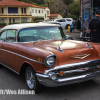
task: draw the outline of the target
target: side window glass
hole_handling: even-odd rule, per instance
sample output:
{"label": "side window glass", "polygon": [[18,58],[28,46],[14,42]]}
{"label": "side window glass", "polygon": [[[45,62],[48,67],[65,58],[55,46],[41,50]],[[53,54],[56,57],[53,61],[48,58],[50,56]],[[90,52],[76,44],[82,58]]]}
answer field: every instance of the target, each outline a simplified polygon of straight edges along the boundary
{"label": "side window glass", "polygon": [[7,33],[6,42],[15,42],[16,40],[16,35],[17,31],[15,30],[8,30]]}
{"label": "side window glass", "polygon": [[6,39],[6,35],[7,31],[3,31],[0,36],[0,40],[5,41]]}
{"label": "side window glass", "polygon": [[59,22],[62,22],[62,20],[59,20]]}
{"label": "side window glass", "polygon": [[60,22],[60,20],[57,20],[55,21]]}
{"label": "side window glass", "polygon": [[68,21],[72,21],[70,19],[66,19]]}
{"label": "side window glass", "polygon": [[65,19],[62,19],[62,22],[66,22]]}

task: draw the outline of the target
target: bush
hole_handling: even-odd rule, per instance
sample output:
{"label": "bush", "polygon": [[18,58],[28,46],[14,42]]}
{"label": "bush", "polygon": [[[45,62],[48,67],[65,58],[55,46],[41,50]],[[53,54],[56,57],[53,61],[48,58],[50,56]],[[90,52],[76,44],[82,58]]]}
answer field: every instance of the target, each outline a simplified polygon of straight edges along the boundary
{"label": "bush", "polygon": [[44,18],[38,17],[33,20],[35,21],[39,21],[44,20]]}
{"label": "bush", "polygon": [[74,15],[67,15],[66,18],[73,18],[75,20],[78,18]]}
{"label": "bush", "polygon": [[6,23],[0,23],[0,27],[6,26]]}

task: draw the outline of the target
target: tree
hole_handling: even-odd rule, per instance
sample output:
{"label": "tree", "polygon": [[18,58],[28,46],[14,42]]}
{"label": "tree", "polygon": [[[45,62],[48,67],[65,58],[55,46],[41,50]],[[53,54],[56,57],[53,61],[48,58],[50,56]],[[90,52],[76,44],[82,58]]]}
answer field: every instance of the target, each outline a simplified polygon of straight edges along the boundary
{"label": "tree", "polygon": [[31,0],[31,1],[39,4],[39,5],[44,4],[44,0]]}
{"label": "tree", "polygon": [[64,3],[67,5],[71,4],[71,2],[72,4],[74,0],[64,0]]}
{"label": "tree", "polygon": [[29,3],[36,3],[40,5],[40,4],[44,4],[44,0],[19,0],[17,1],[21,1]]}
{"label": "tree", "polygon": [[32,1],[30,0],[18,0],[16,1],[20,1],[28,3],[32,3]]}
{"label": "tree", "polygon": [[53,14],[57,13],[56,14],[58,13],[64,16],[65,14],[66,16],[67,6],[68,5],[64,4],[63,0],[52,0],[50,8],[50,12]]}
{"label": "tree", "polygon": [[75,1],[69,5],[68,6],[68,13],[70,13],[70,14],[75,16],[78,17],[79,17],[79,13],[80,9],[79,11],[80,7],[80,3],[79,0]]}

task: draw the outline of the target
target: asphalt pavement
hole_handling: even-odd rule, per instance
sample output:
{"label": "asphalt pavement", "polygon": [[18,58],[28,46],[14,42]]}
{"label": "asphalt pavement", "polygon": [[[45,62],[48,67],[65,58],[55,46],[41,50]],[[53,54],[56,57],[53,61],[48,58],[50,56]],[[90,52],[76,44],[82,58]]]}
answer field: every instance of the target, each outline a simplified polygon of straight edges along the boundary
{"label": "asphalt pavement", "polygon": [[[59,87],[51,88],[44,87],[42,92],[38,93],[39,94],[27,95],[13,95],[9,94],[11,95],[4,94],[6,95],[0,94],[0,100],[100,100],[100,77],[98,78],[97,78],[93,80],[88,81],[75,84],[63,86]],[[23,78],[11,71],[4,67],[0,68],[0,90],[6,90],[4,89],[14,90],[18,91],[18,89],[24,89],[28,90],[27,85],[26,87],[25,80]],[[78,35],[79,37],[79,32],[73,32],[69,34],[70,33],[67,33],[67,30],[64,30],[65,34],[67,34],[73,37],[73,38],[77,39]]]}

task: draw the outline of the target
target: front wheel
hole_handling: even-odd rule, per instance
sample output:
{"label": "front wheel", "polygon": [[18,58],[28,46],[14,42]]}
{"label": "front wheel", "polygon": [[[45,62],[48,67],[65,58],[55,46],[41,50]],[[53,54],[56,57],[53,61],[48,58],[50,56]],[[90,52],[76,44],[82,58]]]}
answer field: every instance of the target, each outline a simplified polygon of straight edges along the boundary
{"label": "front wheel", "polygon": [[70,26],[68,23],[65,27],[65,29],[68,29],[68,26]]}
{"label": "front wheel", "polygon": [[34,90],[36,94],[37,93],[40,92],[42,88],[42,85],[40,84],[39,83],[37,80],[34,69],[31,67],[27,67],[25,75],[26,83],[28,87],[30,90]]}

